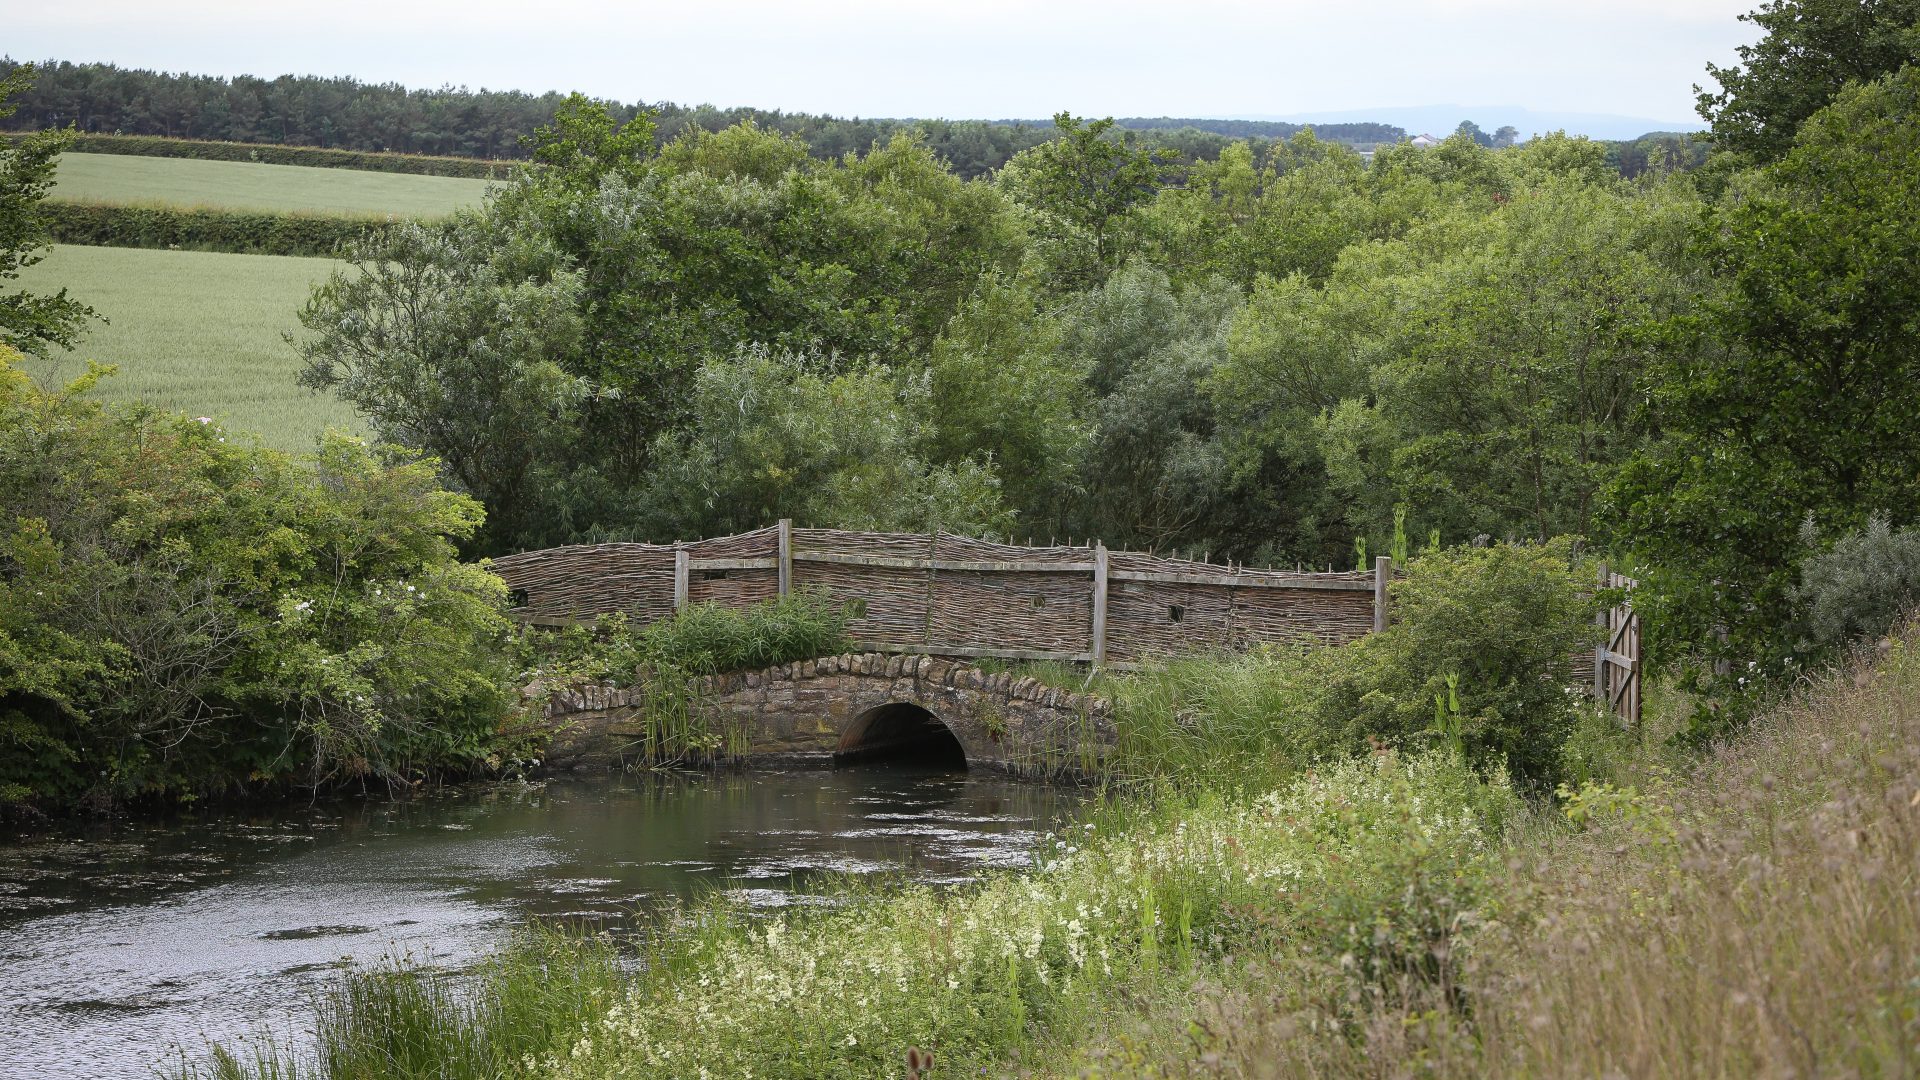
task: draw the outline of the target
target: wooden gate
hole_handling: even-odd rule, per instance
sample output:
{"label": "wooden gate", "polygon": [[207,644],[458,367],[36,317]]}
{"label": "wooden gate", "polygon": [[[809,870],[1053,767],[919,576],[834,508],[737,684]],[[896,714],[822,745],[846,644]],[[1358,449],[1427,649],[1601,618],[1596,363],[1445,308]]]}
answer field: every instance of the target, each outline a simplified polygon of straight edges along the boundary
{"label": "wooden gate", "polygon": [[1593,695],[1611,710],[1626,726],[1637,729],[1641,721],[1642,691],[1640,620],[1632,605],[1631,590],[1638,585],[1637,581],[1612,572],[1603,564],[1598,578],[1601,589],[1622,589],[1629,593],[1621,604],[1596,615],[1596,622],[1606,630],[1594,660]]}

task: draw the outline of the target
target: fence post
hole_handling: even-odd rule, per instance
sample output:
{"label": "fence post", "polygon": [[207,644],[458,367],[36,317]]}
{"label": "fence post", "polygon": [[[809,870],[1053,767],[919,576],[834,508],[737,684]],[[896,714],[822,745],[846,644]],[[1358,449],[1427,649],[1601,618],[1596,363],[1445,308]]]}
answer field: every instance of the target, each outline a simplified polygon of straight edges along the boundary
{"label": "fence post", "polygon": [[[1611,612],[1605,608],[1595,614],[1595,622],[1603,631],[1601,641],[1596,644],[1593,677],[1593,696],[1605,704],[1607,700],[1606,689],[1606,659],[1612,631]],[[1610,584],[1610,569],[1606,561],[1601,561],[1598,574],[1598,587],[1603,590]]]}
{"label": "fence post", "polygon": [[1091,645],[1092,664],[1096,669],[1104,665],[1106,650],[1106,630],[1109,554],[1103,542],[1097,542],[1095,546]]}
{"label": "fence post", "polygon": [[1388,618],[1388,583],[1392,572],[1393,562],[1390,556],[1380,556],[1376,558],[1374,573],[1374,632],[1386,630]]}
{"label": "fence post", "polygon": [[683,547],[676,547],[675,552],[674,587],[673,609],[678,612],[687,606],[689,597],[689,585],[690,553]]}
{"label": "fence post", "polygon": [[781,519],[778,523],[778,545],[777,560],[778,594],[783,597],[791,593],[792,579],[792,519]]}

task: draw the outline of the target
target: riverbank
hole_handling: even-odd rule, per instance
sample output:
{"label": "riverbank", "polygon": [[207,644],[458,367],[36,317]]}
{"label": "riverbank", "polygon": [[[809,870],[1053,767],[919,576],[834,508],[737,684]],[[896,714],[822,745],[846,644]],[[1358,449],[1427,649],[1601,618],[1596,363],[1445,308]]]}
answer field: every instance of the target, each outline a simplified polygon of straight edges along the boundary
{"label": "riverbank", "polygon": [[850,880],[957,884],[1028,863],[1039,835],[1074,815],[1087,793],[975,775],[880,768],[821,772],[583,774],[530,783],[482,783],[425,791],[403,801],[347,798],[240,808],[200,808],[163,822],[143,818],[0,844],[0,955],[10,976],[0,991],[0,1074],[118,1080],[148,1077],[171,1043],[200,1061],[210,1040],[231,1044],[267,1032],[306,1053],[312,999],[344,972],[407,954],[461,984],[530,924],[627,939],[654,925],[655,912],[721,893],[748,912],[808,902]]}
{"label": "riverbank", "polygon": [[[1380,752],[1311,769],[1250,797],[1203,785],[1121,805],[1053,841],[1037,868],[954,893],[843,894],[839,908],[758,915],[720,903],[689,906],[642,948],[638,974],[620,972],[602,945],[536,940],[499,956],[480,994],[456,999],[421,971],[387,969],[350,975],[322,1012],[322,1076],[402,1076],[385,1062],[412,1061],[442,1076],[900,1076],[909,1049],[933,1055],[930,1075],[1371,1075],[1416,1067],[1439,1075],[1660,1075],[1909,1074],[1919,1062],[1912,958],[1920,949],[1920,654],[1909,633],[1781,706],[1752,732],[1702,758],[1602,730],[1582,731],[1568,748],[1585,774],[1552,802],[1525,804],[1502,774],[1471,769],[1451,750]],[[199,1075],[285,1075],[287,1062],[226,1060]]]}

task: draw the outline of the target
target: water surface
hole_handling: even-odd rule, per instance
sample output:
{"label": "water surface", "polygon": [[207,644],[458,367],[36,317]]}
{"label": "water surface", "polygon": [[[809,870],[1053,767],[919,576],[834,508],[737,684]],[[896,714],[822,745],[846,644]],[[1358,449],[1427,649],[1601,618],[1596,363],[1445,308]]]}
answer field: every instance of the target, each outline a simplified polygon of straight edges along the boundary
{"label": "water surface", "polygon": [[939,883],[962,883],[990,868],[1024,868],[1035,840],[1077,804],[1079,793],[982,775],[876,768],[657,777],[610,775],[452,789],[401,803],[369,800],[195,815],[0,844],[0,1077],[147,1077],[176,1044],[197,1055],[209,1038],[227,1040],[259,1030],[297,1031],[313,991],[336,969],[404,953],[454,968],[472,964],[532,917],[645,932],[647,907],[660,901],[723,888],[762,908],[792,904],[839,874],[882,875]]}

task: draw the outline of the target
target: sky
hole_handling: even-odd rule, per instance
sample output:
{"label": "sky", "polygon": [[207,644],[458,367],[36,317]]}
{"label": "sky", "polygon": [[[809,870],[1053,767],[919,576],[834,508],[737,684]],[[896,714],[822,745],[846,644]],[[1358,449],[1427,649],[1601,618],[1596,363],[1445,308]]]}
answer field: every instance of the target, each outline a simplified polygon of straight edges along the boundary
{"label": "sky", "polygon": [[1081,115],[1218,117],[1273,116],[1440,103],[1520,105],[1533,110],[1620,114],[1695,127],[1692,85],[1756,34],[1737,18],[1758,0],[1209,0],[1205,4],[1133,0],[1018,2],[1007,0],[717,0],[668,4],[579,0],[200,0],[0,0],[0,51],[19,60],[51,58],[223,75],[322,74],[422,86],[579,91],[614,99],[743,105],[844,115],[1036,119],[1064,109]]}

